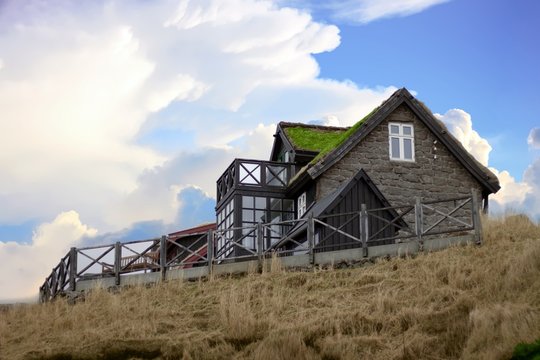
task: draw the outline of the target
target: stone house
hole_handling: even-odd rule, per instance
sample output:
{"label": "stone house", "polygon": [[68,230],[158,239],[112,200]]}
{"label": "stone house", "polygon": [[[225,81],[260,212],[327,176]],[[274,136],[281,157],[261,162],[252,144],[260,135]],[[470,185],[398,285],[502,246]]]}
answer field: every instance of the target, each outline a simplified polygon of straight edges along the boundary
{"label": "stone house", "polygon": [[[479,194],[478,205],[485,212],[488,208],[488,196],[500,189],[497,177],[484,166],[474,159],[424,105],[403,88],[399,90],[363,119],[350,128],[321,126],[282,122],[278,124],[269,161],[236,159],[217,181],[217,200],[216,211],[218,236],[217,251],[223,257],[243,255],[244,249],[228,245],[239,241],[245,249],[254,249],[258,247],[254,225],[259,222],[271,224],[264,235],[264,248],[285,246],[284,237],[297,243],[305,239],[306,226],[300,220],[308,216],[332,218],[335,226],[349,234],[358,235],[358,219],[345,220],[336,215],[359,212],[363,203],[367,209],[384,209],[369,223],[374,232],[381,228],[379,238],[384,239],[406,226],[412,215],[403,216],[393,227],[384,227],[385,219],[396,218],[399,206],[408,206],[418,198],[424,201],[431,201],[468,196],[473,192]],[[325,250],[343,249],[343,235],[334,233],[331,239],[326,239]],[[324,237],[324,230],[315,230],[317,239]]]}

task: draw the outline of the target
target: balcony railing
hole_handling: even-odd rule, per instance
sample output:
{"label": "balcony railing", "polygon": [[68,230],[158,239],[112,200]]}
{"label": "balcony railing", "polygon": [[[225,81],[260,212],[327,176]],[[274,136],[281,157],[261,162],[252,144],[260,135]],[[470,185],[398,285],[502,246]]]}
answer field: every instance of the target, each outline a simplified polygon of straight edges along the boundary
{"label": "balcony railing", "polygon": [[293,163],[288,163],[241,159],[235,159],[222,175],[217,181],[217,200],[218,206],[229,194],[234,188],[264,188],[269,190],[276,189],[285,189],[292,175]]}

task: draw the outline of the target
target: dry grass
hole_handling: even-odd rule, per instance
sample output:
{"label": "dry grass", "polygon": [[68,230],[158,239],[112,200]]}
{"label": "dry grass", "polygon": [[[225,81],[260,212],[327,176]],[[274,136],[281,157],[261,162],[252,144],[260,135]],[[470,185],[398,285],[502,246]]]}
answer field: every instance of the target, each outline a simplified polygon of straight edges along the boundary
{"label": "dry grass", "polygon": [[540,227],[522,216],[485,220],[485,241],[483,246],[454,247],[440,252],[424,254],[414,258],[381,260],[375,264],[355,269],[284,272],[277,260],[261,274],[252,273],[240,278],[214,279],[192,283],[172,282],[148,288],[134,287],[115,295],[102,290],[94,291],[81,303],[70,305],[63,301],[42,305],[17,307],[0,314],[0,359],[327,359],[507,359],[518,342],[529,342],[540,337]]}

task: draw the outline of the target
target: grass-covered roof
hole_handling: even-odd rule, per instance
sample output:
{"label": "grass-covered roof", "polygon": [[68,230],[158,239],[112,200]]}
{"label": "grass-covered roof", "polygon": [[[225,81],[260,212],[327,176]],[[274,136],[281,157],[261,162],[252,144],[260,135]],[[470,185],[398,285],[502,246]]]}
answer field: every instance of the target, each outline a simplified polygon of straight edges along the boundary
{"label": "grass-covered roof", "polygon": [[298,149],[318,152],[318,155],[313,159],[311,163],[315,163],[331,151],[341,145],[365,123],[365,121],[378,109],[375,109],[370,113],[351,127],[349,128],[336,128],[300,125],[287,127],[284,129],[293,146]]}
{"label": "grass-covered roof", "polygon": [[297,149],[318,152],[334,144],[347,129],[343,128],[337,128],[333,129],[317,127],[310,127],[298,125],[298,126],[284,128],[286,133],[293,146]]}

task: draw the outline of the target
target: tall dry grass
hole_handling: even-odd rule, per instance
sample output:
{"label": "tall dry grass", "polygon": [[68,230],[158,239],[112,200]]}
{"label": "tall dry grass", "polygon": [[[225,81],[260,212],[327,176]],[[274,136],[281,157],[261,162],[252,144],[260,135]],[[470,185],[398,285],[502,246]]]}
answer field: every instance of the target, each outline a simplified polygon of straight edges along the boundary
{"label": "tall dry grass", "polygon": [[540,337],[540,227],[522,215],[484,221],[485,239],[483,246],[452,247],[443,251],[423,254],[413,258],[382,259],[361,268],[339,270],[317,269],[307,272],[285,272],[276,258],[261,274],[251,273],[245,276],[214,279],[192,283],[172,282],[151,287],[132,287],[115,294],[102,290],[92,291],[83,302],[72,305],[60,300],[48,304],[17,307],[0,314],[0,359],[327,359],[507,359],[518,342],[529,342]]}

